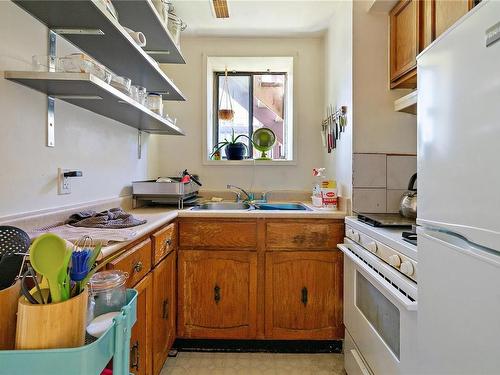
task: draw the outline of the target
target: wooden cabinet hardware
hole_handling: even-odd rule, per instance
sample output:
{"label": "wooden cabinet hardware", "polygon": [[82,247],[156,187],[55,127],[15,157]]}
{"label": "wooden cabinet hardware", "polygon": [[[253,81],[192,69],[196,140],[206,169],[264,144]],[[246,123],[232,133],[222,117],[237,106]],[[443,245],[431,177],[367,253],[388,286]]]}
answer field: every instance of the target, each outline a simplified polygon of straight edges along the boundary
{"label": "wooden cabinet hardware", "polygon": [[215,285],[214,290],[214,300],[217,305],[219,303],[221,299],[220,288],[218,285]]}
{"label": "wooden cabinet hardware", "polygon": [[308,297],[308,291],[306,287],[303,287],[301,291],[301,301],[305,307],[306,305],[307,307]]}
{"label": "wooden cabinet hardware", "polygon": [[135,341],[135,342],[131,347],[130,351],[131,351],[130,357],[131,359],[130,368],[139,371],[140,361],[139,341]]}
{"label": "wooden cabinet hardware", "polygon": [[134,266],[134,268],[133,268],[135,272],[139,273],[143,268],[143,263],[140,261],[138,261]]}

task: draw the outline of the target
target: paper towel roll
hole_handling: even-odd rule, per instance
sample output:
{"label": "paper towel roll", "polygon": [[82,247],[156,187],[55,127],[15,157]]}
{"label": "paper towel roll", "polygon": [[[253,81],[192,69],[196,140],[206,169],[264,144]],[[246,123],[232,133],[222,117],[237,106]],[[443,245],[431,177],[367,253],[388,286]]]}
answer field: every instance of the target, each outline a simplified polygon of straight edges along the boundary
{"label": "paper towel roll", "polygon": [[145,47],[146,45],[146,39],[145,35],[141,32],[136,32],[128,28],[124,27],[124,28],[129,34],[136,43],[137,45],[141,47]]}

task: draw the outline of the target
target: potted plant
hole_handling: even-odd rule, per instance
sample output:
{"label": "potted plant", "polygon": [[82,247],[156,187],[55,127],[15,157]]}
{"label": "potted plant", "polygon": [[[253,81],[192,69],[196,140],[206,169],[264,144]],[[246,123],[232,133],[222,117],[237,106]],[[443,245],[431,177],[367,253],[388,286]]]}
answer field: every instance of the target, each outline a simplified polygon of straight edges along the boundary
{"label": "potted plant", "polygon": [[232,133],[231,140],[229,141],[225,139],[215,145],[211,157],[212,158],[225,146],[225,153],[228,160],[243,160],[245,155],[247,153],[248,149],[246,144],[238,141],[241,138],[247,138],[250,144],[253,144],[252,140],[246,135],[241,134],[235,137],[234,130],[233,128]]}

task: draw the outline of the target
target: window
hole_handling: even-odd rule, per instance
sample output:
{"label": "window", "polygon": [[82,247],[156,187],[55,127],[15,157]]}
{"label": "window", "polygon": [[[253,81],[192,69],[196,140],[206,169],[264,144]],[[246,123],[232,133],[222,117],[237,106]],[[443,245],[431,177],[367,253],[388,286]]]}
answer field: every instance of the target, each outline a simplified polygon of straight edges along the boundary
{"label": "window", "polygon": [[[293,58],[209,58],[207,65],[207,83],[213,87],[207,87],[208,102],[207,137],[207,159],[209,159],[216,145],[225,140],[231,140],[233,130],[235,135],[244,135],[251,138],[254,131],[260,128],[270,128],[276,136],[276,141],[271,150],[267,151],[267,156],[274,161],[293,161],[293,155],[292,76],[292,67]],[[225,66],[229,70],[227,74],[227,84],[232,106],[234,117],[231,121],[221,120],[218,116],[219,109],[226,109],[227,105],[224,91],[225,75]],[[242,137],[238,139],[247,146],[248,151],[246,155],[246,159],[259,159],[262,152],[251,146],[248,138]],[[224,147],[220,154],[222,160],[226,159]],[[213,63],[210,59],[217,59],[217,63]]]}

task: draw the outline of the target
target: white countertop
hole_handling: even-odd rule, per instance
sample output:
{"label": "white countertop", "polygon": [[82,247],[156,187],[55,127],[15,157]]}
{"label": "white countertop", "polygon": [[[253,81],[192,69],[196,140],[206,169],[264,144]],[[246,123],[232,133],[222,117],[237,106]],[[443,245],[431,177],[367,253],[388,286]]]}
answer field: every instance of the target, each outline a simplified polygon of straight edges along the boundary
{"label": "white countertop", "polygon": [[417,247],[402,239],[402,231],[410,231],[408,229],[385,227],[374,227],[361,222],[355,216],[345,217],[345,223],[351,227],[370,236],[375,239],[407,256],[416,261],[418,260],[417,253],[418,255]]}
{"label": "white countertop", "polygon": [[284,211],[262,210],[192,210],[189,208],[182,210],[166,207],[146,207],[130,210],[128,212],[140,219],[146,219],[147,223],[133,228],[138,232],[133,240],[125,242],[116,242],[110,245],[103,247],[101,255],[98,259],[102,259],[120,250],[139,238],[159,228],[178,217],[232,218],[299,218],[336,219],[344,219],[346,212],[342,211],[333,211],[316,208],[307,203],[303,203],[311,209],[311,211]]}

